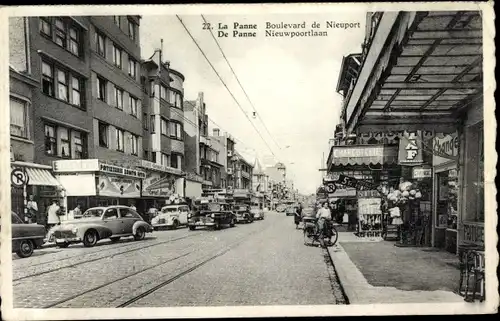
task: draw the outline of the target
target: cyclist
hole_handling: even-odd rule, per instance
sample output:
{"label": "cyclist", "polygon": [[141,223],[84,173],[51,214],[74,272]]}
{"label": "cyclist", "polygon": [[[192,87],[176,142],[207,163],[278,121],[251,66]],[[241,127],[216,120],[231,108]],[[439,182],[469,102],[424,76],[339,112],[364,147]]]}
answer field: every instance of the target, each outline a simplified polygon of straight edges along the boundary
{"label": "cyclist", "polygon": [[316,217],[318,220],[318,227],[321,234],[324,235],[327,240],[327,244],[330,245],[331,243],[331,233],[328,233],[327,225],[332,218],[331,219],[331,214],[328,202],[324,202],[321,207],[318,211],[316,215]]}

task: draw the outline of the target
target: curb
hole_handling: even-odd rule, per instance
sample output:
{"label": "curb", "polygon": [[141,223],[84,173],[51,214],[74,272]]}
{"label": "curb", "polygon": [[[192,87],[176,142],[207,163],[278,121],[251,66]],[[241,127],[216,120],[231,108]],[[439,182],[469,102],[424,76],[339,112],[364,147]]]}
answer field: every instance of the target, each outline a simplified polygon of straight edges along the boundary
{"label": "curb", "polygon": [[348,304],[353,304],[358,296],[355,290],[352,289],[352,287],[346,286],[348,279],[346,272],[341,265],[336,263],[331,252],[335,248],[339,248],[340,250],[345,252],[341,246],[338,242],[332,247],[327,247],[327,249],[330,259],[335,270],[341,287]]}

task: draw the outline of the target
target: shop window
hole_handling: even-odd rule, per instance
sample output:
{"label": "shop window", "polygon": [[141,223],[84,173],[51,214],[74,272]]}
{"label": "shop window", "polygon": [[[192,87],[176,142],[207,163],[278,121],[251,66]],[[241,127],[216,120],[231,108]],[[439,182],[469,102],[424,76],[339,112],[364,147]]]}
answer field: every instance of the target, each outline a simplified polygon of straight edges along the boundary
{"label": "shop window", "polygon": [[129,102],[130,110],[130,114],[135,117],[138,117],[138,99],[130,95],[129,96]]}
{"label": "shop window", "polygon": [[118,88],[115,86],[113,86],[114,90],[115,103],[116,108],[123,110],[123,100],[124,92],[122,89]]}
{"label": "shop window", "polygon": [[121,69],[122,67],[122,50],[114,44],[113,45],[113,62],[115,66]]}
{"label": "shop window", "polygon": [[109,125],[104,123],[99,122],[99,146],[108,148],[109,146],[109,140],[108,136],[109,130]]}
{"label": "shop window", "polygon": [[136,79],[137,62],[134,59],[130,58],[129,57],[128,66],[128,75],[133,78]]}
{"label": "shop window", "polygon": [[53,36],[52,35],[52,26],[50,17],[40,17],[40,29],[41,33],[49,37]]}
{"label": "shop window", "polygon": [[162,118],[161,119],[161,134],[164,135],[168,135],[168,124],[166,119]]}
{"label": "shop window", "polygon": [[138,136],[134,135],[131,135],[131,154],[137,156],[138,154]]}
{"label": "shop window", "polygon": [[105,102],[108,100],[106,99],[107,95],[106,91],[107,85],[107,80],[103,78],[98,76],[97,79],[97,99],[101,100],[101,101]]}
{"label": "shop window", "polygon": [[27,121],[28,120],[27,113],[27,103],[21,100],[11,97],[10,100],[10,134],[17,137],[28,138]]}
{"label": "shop window", "polygon": [[116,131],[117,146],[116,150],[122,152],[124,151],[124,131],[120,129],[117,128]]}
{"label": "shop window", "polygon": [[106,37],[100,32],[96,30],[95,36],[96,50],[97,54],[103,57],[106,57],[105,42]]}
{"label": "shop window", "polygon": [[55,126],[47,125],[45,125],[45,150],[46,154],[51,155],[55,155],[56,153],[56,149],[57,145],[56,140],[56,131]]}

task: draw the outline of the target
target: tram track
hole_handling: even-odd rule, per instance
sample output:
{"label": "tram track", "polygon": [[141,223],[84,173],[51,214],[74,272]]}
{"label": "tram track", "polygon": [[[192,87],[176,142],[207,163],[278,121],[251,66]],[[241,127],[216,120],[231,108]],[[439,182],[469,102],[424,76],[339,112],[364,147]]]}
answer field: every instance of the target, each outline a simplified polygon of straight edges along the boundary
{"label": "tram track", "polygon": [[[84,264],[90,263],[109,258],[130,253],[135,251],[142,250],[156,246],[165,244],[202,234],[203,233],[191,233],[183,236],[151,244],[144,246],[139,246],[119,252],[107,254],[88,260],[81,261],[71,264],[69,264],[52,269],[31,274],[16,278],[11,281],[13,282],[23,280],[34,277],[42,275],[59,271],[68,268],[72,268]],[[83,255],[81,254],[65,258],[62,260],[68,260],[68,259],[77,257]],[[91,254],[98,253],[98,251],[90,253]],[[127,246],[119,247],[117,248],[119,249]]]}
{"label": "tram track", "polygon": [[[227,246],[222,250],[202,260],[201,262],[195,263],[186,269],[186,268],[181,269],[181,271],[156,285],[134,296],[115,307],[126,307],[140,300],[159,289],[192,272],[206,264],[225,254],[247,240],[251,236],[258,233],[263,233],[267,228],[261,230],[255,231],[248,234]],[[49,304],[42,307],[43,308],[54,308],[88,294],[100,290],[117,283],[133,277],[161,266],[188,256],[196,252],[203,252],[204,249],[199,248],[199,249],[185,253],[176,257],[167,259],[148,267],[105,283],[99,285]]]}

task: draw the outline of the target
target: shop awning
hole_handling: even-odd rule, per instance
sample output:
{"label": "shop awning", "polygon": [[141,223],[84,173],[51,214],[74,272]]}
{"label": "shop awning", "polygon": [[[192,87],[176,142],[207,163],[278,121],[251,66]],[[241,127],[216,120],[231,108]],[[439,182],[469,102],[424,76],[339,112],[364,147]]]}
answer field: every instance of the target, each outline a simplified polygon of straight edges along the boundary
{"label": "shop awning", "polygon": [[59,186],[61,185],[57,180],[51,173],[50,171],[46,169],[32,168],[27,167],[26,170],[27,175],[28,173],[29,180],[28,185],[32,185],[53,186]]}
{"label": "shop awning", "polygon": [[347,146],[332,146],[330,152],[328,159],[328,167],[330,170],[332,166],[343,166],[366,165],[398,164],[398,146],[372,145],[349,145]]}

